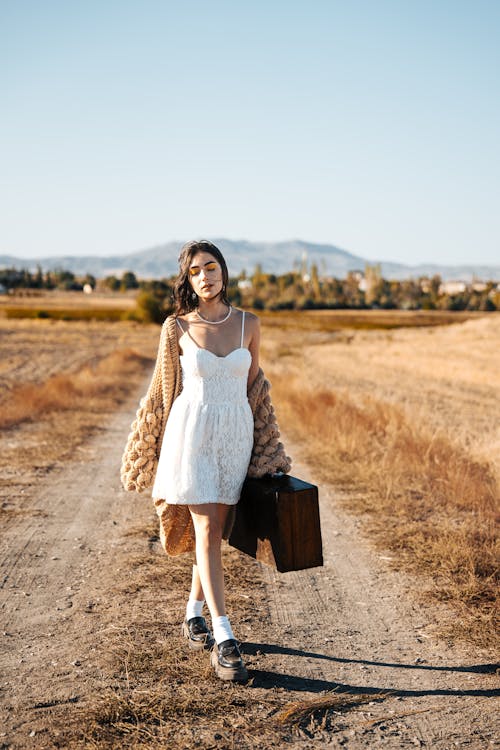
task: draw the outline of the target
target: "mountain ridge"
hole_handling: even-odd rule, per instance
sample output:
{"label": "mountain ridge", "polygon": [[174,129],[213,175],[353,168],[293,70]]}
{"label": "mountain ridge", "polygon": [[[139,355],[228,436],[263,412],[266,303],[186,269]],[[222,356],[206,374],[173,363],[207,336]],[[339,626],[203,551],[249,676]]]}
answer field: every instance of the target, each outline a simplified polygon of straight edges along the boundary
{"label": "mountain ridge", "polygon": [[[231,275],[238,275],[243,269],[250,275],[257,264],[261,265],[264,272],[281,274],[301,267],[304,258],[309,265],[316,262],[320,274],[344,278],[349,271],[363,271],[366,265],[380,264],[383,278],[398,280],[438,274],[445,280],[457,280],[470,281],[474,278],[485,280],[500,281],[500,266],[485,264],[456,264],[422,263],[414,266],[393,261],[369,260],[331,244],[309,242],[298,239],[286,240],[278,242],[256,242],[245,240],[233,240],[225,238],[211,238],[212,242],[220,249],[226,258]],[[13,267],[34,270],[39,265],[44,271],[62,269],[78,274],[90,273],[99,277],[131,271],[141,278],[160,278],[176,274],[178,266],[178,255],[183,242],[171,241],[133,252],[105,256],[85,255],[48,256],[39,258],[21,258],[9,255],[0,255],[0,268]]]}

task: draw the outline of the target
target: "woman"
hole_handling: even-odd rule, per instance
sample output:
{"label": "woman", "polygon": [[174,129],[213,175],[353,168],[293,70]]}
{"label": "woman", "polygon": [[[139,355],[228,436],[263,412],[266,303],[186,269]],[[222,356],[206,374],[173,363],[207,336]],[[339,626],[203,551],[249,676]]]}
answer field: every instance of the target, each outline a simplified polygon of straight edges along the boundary
{"label": "woman", "polygon": [[[162,542],[167,551],[173,553],[192,548],[185,540],[187,510],[194,534],[196,558],[182,632],[193,650],[211,649],[211,662],[218,677],[228,680],[244,681],[248,675],[225,609],[223,568],[221,558],[221,541],[230,526],[245,476],[290,470],[290,462],[278,440],[279,434],[259,360],[260,326],[256,315],[232,307],[227,296],[228,274],[226,263],[219,249],[209,241],[194,241],[183,246],[179,259],[180,269],[174,288],[175,314],[164,323],[154,376],[125,450],[122,478],[127,489],[139,489],[150,484],[150,472],[142,472],[140,481],[128,481],[133,466],[141,460],[143,469],[148,456],[131,459],[131,444],[145,443],[150,458],[158,458],[152,495],[161,519]],[[210,612],[213,630],[212,635],[202,614],[205,601]],[[174,375],[179,362],[181,377]],[[156,425],[149,435],[147,425]]]}

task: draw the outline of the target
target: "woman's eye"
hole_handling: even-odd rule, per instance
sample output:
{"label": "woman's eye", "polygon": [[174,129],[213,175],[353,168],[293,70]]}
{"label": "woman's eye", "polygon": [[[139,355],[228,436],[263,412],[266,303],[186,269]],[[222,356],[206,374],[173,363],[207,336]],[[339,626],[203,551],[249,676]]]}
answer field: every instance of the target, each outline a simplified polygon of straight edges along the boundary
{"label": "woman's eye", "polygon": [[[217,263],[215,262],[208,262],[203,268],[205,272],[212,272],[216,270],[217,268]],[[189,268],[189,275],[192,277],[199,275],[200,271],[200,268],[196,266]]]}

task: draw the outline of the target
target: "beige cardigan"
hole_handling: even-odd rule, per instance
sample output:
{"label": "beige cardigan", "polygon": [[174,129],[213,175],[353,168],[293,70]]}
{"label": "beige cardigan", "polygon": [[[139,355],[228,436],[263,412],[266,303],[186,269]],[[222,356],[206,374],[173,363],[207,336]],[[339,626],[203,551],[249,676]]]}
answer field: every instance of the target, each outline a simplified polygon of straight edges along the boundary
{"label": "beige cardigan", "polygon": [[[121,480],[125,489],[140,492],[153,486],[167,419],[173,402],[182,390],[182,374],[180,362],[175,319],[173,315],[167,318],[162,327],[155,369],[147,392],[141,401],[122,457]],[[289,473],[292,461],[285,453],[284,446],[279,440],[280,435],[269,393],[271,385],[260,368],[248,394],[248,398],[254,417],[254,444],[247,474],[251,478],[279,471]],[[160,539],[165,550],[170,556],[194,550],[194,529],[188,508],[184,505],[169,505],[166,499],[155,499],[155,504],[160,520]],[[234,519],[234,505],[223,536],[228,537]]]}

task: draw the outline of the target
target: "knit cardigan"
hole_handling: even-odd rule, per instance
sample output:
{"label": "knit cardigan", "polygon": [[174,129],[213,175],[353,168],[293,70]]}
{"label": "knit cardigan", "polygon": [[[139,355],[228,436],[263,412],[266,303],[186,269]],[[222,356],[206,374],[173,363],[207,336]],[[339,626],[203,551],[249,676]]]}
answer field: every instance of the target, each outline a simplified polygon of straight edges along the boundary
{"label": "knit cardigan", "polygon": [[[182,390],[182,372],[180,363],[175,316],[167,317],[162,327],[154,372],[146,395],[142,398],[123,453],[121,468],[121,481],[125,490],[141,492],[153,485],[167,420],[174,400]],[[248,398],[254,419],[254,442],[247,473],[248,477],[259,477],[279,471],[289,473],[292,461],[285,453],[269,393],[271,386],[260,367],[248,394]],[[164,549],[171,556],[195,550],[195,538],[191,515],[186,505],[168,504],[168,498],[157,499],[153,500],[160,520],[160,538]],[[235,506],[231,506],[223,536],[228,539],[234,520]]]}

